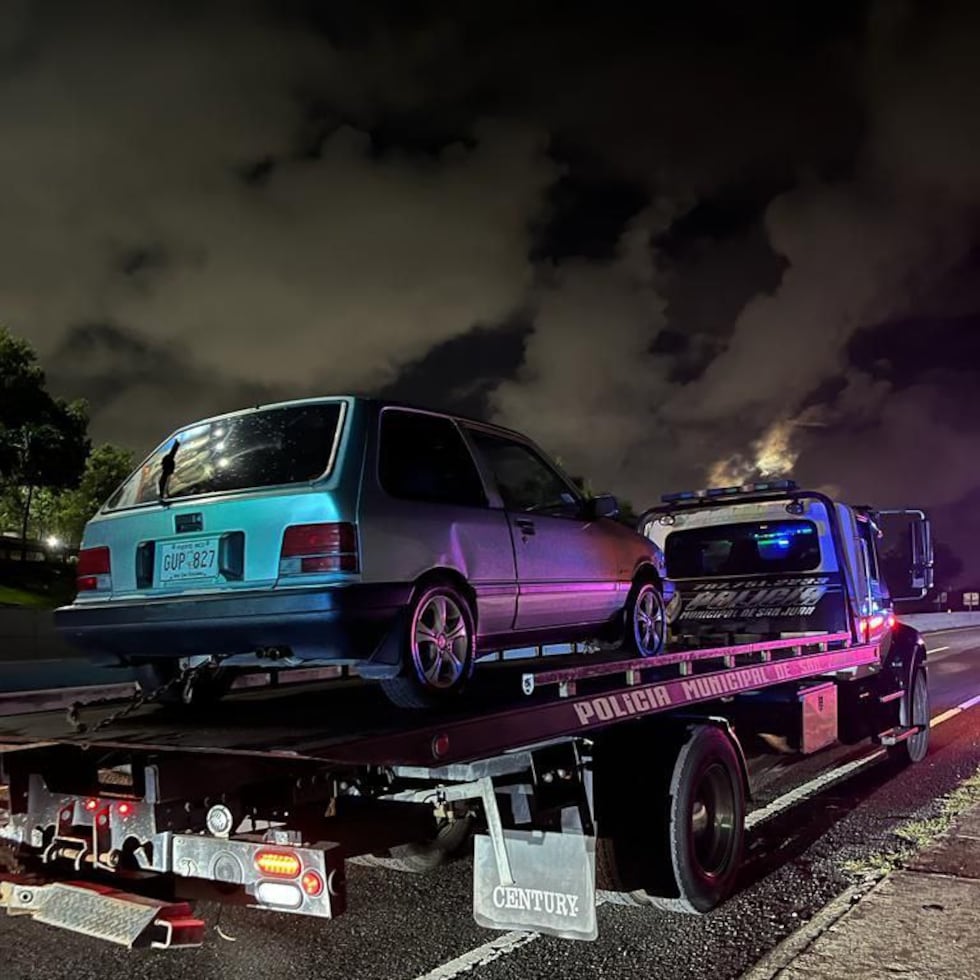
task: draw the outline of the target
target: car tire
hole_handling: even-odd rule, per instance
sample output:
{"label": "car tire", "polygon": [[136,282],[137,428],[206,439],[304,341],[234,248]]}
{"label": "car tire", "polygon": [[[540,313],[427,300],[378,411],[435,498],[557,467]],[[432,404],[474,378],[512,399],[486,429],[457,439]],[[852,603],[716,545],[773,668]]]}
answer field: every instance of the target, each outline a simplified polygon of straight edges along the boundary
{"label": "car tire", "polygon": [[656,656],[663,652],[666,643],[667,629],[667,615],[661,586],[653,579],[646,576],[635,581],[628,597],[625,609],[622,648],[632,656],[643,658]]}
{"label": "car tire", "polygon": [[473,613],[468,599],[452,584],[442,581],[430,581],[417,589],[413,598],[402,639],[401,670],[398,676],[380,681],[382,689],[392,704],[405,709],[421,709],[439,706],[457,697],[466,685],[472,672],[475,652],[475,630]]}

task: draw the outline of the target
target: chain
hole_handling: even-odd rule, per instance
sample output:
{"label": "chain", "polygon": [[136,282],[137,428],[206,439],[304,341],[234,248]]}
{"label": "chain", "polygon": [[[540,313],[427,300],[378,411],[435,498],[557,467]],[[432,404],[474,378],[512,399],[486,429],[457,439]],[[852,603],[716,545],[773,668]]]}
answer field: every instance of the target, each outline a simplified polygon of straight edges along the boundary
{"label": "chain", "polygon": [[180,691],[199,674],[213,666],[208,660],[196,666],[184,668],[167,682],[146,694],[140,685],[130,700],[92,726],[81,721],[80,711],[116,703],[116,699],[106,698],[83,702],[74,702],[67,709],[67,721],[78,734],[98,731],[123,719],[145,705],[155,703],[172,691]]}

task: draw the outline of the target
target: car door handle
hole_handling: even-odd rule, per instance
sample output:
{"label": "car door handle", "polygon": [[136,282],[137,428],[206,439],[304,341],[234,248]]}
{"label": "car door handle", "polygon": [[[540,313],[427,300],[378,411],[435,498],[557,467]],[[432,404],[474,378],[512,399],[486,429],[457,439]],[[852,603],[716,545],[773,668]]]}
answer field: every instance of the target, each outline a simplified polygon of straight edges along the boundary
{"label": "car door handle", "polygon": [[533,521],[526,519],[519,519],[515,521],[516,526],[520,529],[522,536],[533,536],[535,533],[535,526]]}

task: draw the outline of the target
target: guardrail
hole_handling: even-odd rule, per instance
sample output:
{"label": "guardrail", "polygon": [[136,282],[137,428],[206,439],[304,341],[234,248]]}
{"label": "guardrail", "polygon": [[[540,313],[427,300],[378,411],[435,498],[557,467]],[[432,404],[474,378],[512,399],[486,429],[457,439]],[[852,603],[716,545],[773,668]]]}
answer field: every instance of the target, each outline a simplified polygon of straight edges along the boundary
{"label": "guardrail", "polygon": [[902,621],[924,633],[957,628],[980,627],[980,612],[950,612],[903,614],[899,611],[898,618]]}

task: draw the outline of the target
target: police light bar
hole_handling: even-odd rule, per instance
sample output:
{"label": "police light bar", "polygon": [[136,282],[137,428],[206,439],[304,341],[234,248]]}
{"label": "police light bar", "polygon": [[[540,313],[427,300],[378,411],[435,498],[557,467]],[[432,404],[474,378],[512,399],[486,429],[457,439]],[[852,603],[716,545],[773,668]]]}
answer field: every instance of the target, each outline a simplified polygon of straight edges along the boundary
{"label": "police light bar", "polygon": [[796,481],[786,479],[759,483],[749,483],[736,486],[703,489],[663,494],[661,500],[665,504],[714,499],[725,497],[733,497],[744,494],[754,494],[792,491],[798,489]]}

